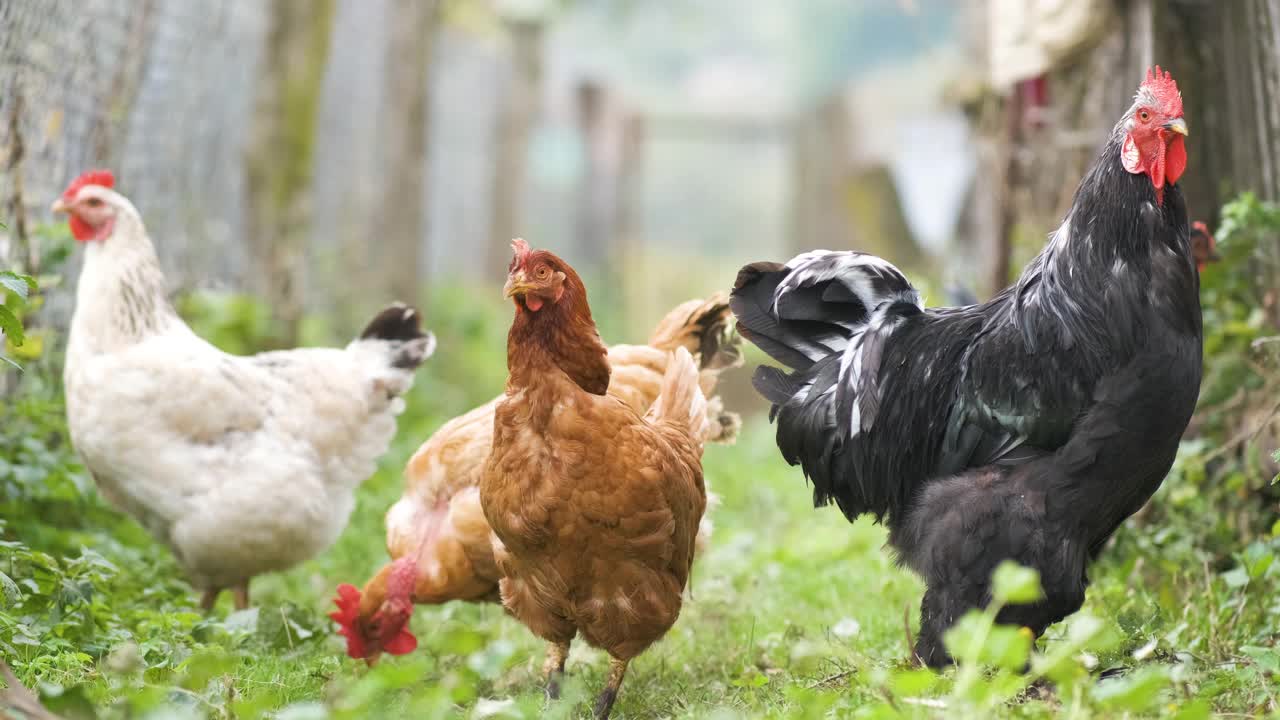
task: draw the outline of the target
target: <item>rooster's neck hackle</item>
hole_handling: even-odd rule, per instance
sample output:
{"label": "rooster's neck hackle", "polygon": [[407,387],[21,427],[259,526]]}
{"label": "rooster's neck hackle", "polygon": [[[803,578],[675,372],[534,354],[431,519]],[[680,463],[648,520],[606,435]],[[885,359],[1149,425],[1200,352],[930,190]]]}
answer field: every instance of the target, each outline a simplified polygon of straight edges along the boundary
{"label": "rooster's neck hackle", "polygon": [[1143,320],[1145,309],[1154,302],[1174,310],[1182,325],[1199,327],[1199,307],[1186,301],[1196,296],[1198,280],[1192,259],[1184,199],[1177,185],[1167,186],[1159,199],[1146,176],[1127,173],[1120,160],[1125,131],[1123,120],[1079,185],[1065,220],[1039,255],[1030,262],[1012,289],[1011,319],[1024,338],[1027,349],[1033,351],[1057,343],[1073,348],[1082,364],[1111,362],[1105,355],[1120,349],[1123,355],[1141,344],[1147,328]]}

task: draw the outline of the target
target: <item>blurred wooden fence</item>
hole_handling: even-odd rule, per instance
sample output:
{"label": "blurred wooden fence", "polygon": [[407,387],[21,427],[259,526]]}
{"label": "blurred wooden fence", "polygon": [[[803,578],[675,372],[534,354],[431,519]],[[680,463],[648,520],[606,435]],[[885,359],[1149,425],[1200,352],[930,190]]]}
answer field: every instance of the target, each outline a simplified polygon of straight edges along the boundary
{"label": "blurred wooden fence", "polygon": [[[784,233],[778,208],[786,205],[786,133],[735,135],[733,117],[691,135],[678,119],[646,113],[609,80],[585,80],[583,69],[565,70],[587,52],[573,46],[546,47],[550,18],[513,20],[450,17],[449,12],[481,5],[434,0],[0,0],[0,222],[0,262],[9,267],[37,265],[48,205],[72,178],[87,168],[108,167],[144,216],[174,291],[209,287],[251,291],[266,296],[281,325],[279,343],[291,343],[304,307],[350,329],[369,306],[395,299],[422,300],[421,287],[433,279],[501,283],[511,235],[523,235],[615,279],[641,250],[669,254],[777,254]],[[703,273],[694,292],[705,294],[732,281],[731,267],[721,276]],[[50,298],[51,324],[59,325],[70,308],[70,292]],[[692,287],[695,269],[688,265],[663,277]]]}
{"label": "blurred wooden fence", "polygon": [[[1002,215],[994,219],[970,218],[970,227],[1005,236],[993,239],[997,249],[1014,235],[1024,240],[1027,251],[1040,246],[1044,234],[1056,226],[1070,203],[1073,191],[1117,119],[1130,104],[1134,90],[1149,66],[1157,63],[1172,72],[1182,90],[1186,117],[1190,128],[1188,169],[1181,182],[1192,218],[1216,227],[1221,204],[1245,190],[1271,201],[1280,201],[1280,0],[1114,0],[1105,32],[1085,49],[1055,66],[1043,78],[1048,98],[1030,97],[1026,83],[1007,95],[975,98],[971,107],[979,129],[978,142],[986,145],[975,190],[989,202],[977,204]],[[987,292],[1001,288],[1020,267],[1019,258],[1002,264],[999,251],[993,253]],[[1273,287],[1280,286],[1280,241],[1270,248]]]}

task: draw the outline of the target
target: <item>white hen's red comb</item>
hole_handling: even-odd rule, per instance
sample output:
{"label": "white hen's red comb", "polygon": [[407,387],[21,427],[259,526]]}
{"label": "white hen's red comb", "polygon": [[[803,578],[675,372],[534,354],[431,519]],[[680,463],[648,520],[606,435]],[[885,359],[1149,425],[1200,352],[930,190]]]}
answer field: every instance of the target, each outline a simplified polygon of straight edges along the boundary
{"label": "white hen's red comb", "polygon": [[62,195],[62,199],[69,202],[75,198],[76,194],[83,188],[90,185],[95,185],[107,188],[113,188],[115,181],[112,171],[106,170],[91,170],[83,173],[70,183]]}

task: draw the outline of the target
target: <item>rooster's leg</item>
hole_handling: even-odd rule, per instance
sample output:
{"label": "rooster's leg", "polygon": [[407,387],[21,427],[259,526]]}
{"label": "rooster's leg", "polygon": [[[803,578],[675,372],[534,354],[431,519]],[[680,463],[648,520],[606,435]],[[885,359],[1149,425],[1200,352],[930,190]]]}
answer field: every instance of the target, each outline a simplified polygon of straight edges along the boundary
{"label": "rooster's leg", "polygon": [[610,668],[606,687],[597,700],[595,707],[595,717],[599,720],[604,720],[608,718],[615,701],[628,665],[629,661],[610,657]]}
{"label": "rooster's leg", "polygon": [[221,592],[221,588],[209,588],[204,591],[200,603],[201,609],[206,613],[211,611],[216,604],[217,598]]}
{"label": "rooster's leg", "polygon": [[249,582],[250,581],[246,580],[233,588],[233,596],[236,610],[246,610],[249,606],[249,594],[248,590]]}
{"label": "rooster's leg", "polygon": [[560,681],[564,673],[567,656],[570,646],[569,642],[560,643],[550,642],[547,647],[546,657],[544,661],[543,672],[547,697],[551,700],[559,699],[560,689]]}

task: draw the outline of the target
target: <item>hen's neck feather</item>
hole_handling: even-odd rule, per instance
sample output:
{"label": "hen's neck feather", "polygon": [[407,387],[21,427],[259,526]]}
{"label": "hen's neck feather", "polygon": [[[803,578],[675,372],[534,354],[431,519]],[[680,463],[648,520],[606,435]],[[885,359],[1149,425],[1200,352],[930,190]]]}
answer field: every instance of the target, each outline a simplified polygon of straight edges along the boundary
{"label": "hen's neck feather", "polygon": [[566,291],[559,301],[547,304],[534,313],[519,305],[508,338],[508,392],[535,384],[541,375],[550,370],[559,369],[586,392],[603,396],[608,388],[611,370],[607,357],[607,349],[600,337],[591,315],[584,289],[580,284],[566,286]]}
{"label": "hen's neck feather", "polygon": [[76,308],[72,324],[72,337],[81,341],[80,349],[90,352],[107,352],[129,346],[151,336],[186,328],[168,300],[165,290],[165,279],[154,248],[139,217],[128,210],[119,213],[113,233],[103,240],[88,242],[77,290]]}

